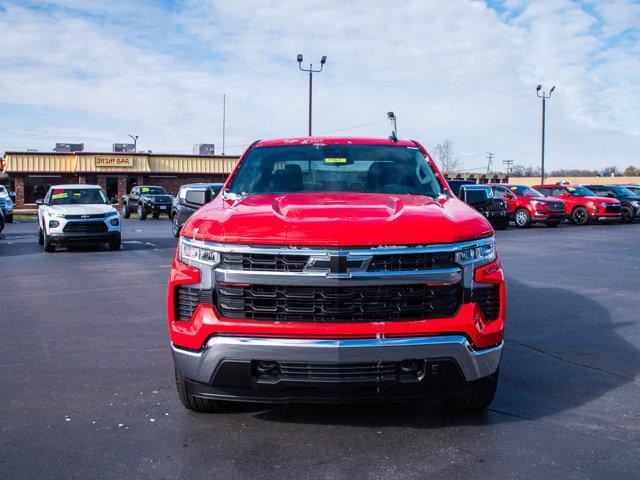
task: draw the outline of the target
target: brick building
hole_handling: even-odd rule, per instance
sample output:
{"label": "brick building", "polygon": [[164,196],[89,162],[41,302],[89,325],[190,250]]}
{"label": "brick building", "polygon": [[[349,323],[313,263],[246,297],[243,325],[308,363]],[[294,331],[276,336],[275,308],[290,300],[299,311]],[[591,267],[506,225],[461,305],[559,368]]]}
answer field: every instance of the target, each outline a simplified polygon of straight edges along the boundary
{"label": "brick building", "polygon": [[16,208],[35,208],[35,201],[44,196],[50,185],[79,183],[98,184],[105,190],[109,198],[116,197],[120,200],[134,185],[157,185],[162,186],[175,195],[181,185],[188,183],[203,182],[223,182],[239,159],[235,156],[177,155],[140,153],[86,152],[61,153],[57,152],[6,152],[2,160],[2,171],[0,180],[16,193]]}

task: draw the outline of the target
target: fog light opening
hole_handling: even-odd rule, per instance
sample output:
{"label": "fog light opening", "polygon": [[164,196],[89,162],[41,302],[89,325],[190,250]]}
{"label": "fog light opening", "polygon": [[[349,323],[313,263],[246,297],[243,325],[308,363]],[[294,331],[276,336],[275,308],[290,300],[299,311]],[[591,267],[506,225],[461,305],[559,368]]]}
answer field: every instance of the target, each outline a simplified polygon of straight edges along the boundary
{"label": "fog light opening", "polygon": [[255,367],[258,374],[265,375],[274,375],[280,373],[280,367],[278,363],[273,361],[255,361]]}

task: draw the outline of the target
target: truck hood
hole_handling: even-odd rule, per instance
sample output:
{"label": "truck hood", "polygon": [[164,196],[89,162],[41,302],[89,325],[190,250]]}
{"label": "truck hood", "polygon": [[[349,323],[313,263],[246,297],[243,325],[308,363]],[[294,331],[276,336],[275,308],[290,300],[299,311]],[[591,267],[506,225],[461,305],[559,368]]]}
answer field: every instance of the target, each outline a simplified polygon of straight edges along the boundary
{"label": "truck hood", "polygon": [[456,198],[443,198],[436,200],[425,196],[353,193],[307,193],[303,194],[265,194],[248,196],[238,201],[232,201],[219,196],[192,216],[183,229],[183,236],[216,242],[267,245],[346,246],[436,244],[475,239],[488,236],[492,231],[490,224],[474,210]]}
{"label": "truck hood", "polygon": [[57,205],[48,207],[50,212],[52,212],[69,215],[96,214],[102,214],[116,210],[112,205],[98,204],[84,204],[82,205]]}

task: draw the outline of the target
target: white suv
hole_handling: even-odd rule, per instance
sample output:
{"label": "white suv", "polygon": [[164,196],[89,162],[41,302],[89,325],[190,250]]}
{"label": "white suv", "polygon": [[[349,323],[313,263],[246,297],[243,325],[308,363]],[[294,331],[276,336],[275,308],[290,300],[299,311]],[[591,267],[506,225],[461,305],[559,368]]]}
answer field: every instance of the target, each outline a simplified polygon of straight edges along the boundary
{"label": "white suv", "polygon": [[51,186],[44,199],[35,201],[39,205],[38,216],[38,223],[39,243],[44,246],[45,252],[54,252],[56,245],[81,244],[93,244],[108,243],[111,250],[119,250],[121,243],[121,223],[118,211],[111,204],[103,190],[98,185],[69,184]]}

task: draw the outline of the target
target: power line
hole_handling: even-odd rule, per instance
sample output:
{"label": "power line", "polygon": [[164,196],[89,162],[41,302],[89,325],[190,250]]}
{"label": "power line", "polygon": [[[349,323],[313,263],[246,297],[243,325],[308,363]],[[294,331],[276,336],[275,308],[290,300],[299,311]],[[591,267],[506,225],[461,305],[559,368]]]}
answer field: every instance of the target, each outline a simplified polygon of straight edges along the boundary
{"label": "power line", "polygon": [[385,123],[389,120],[387,119],[383,120],[373,122],[357,125],[345,128],[330,131],[326,131],[318,134],[319,135],[324,135],[326,134],[339,132],[351,130],[359,128],[378,124]]}
{"label": "power line", "polygon": [[495,155],[494,153],[490,152],[486,154],[486,155],[488,159],[487,170],[487,174],[491,173],[490,172],[492,161]]}

